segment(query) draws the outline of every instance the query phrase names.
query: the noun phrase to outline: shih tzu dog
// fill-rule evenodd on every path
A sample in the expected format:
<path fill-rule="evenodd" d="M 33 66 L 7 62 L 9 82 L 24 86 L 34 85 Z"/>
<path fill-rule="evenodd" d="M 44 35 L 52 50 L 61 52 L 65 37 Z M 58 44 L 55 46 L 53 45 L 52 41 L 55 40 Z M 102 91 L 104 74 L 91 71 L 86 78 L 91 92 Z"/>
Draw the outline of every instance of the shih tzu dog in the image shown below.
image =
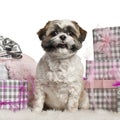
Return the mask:
<path fill-rule="evenodd" d="M 38 35 L 40 39 L 42 42 L 42 46 L 45 51 L 45 55 L 41 58 L 38 64 L 36 72 L 35 91 L 35 98 L 33 106 L 33 110 L 37 112 L 41 111 L 43 108 L 45 103 L 48 107 L 55 109 L 56 110 L 64 110 L 73 111 L 79 109 L 77 108 L 83 109 L 87 109 L 89 106 L 89 101 L 88 96 L 85 90 L 84 91 L 83 79 L 82 81 L 83 75 L 83 66 L 80 59 L 76 54 L 77 51 L 82 47 L 82 43 L 85 39 L 86 35 L 86 31 L 81 28 L 75 21 L 65 20 L 56 20 L 52 21 L 49 21 L 45 26 L 45 27 L 39 30 Z"/>

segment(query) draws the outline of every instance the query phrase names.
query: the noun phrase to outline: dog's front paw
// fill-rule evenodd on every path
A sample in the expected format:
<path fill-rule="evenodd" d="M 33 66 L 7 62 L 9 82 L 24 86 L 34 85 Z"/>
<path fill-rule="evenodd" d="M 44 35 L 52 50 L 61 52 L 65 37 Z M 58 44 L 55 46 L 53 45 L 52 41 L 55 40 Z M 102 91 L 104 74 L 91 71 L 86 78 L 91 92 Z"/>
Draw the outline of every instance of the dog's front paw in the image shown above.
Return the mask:
<path fill-rule="evenodd" d="M 81 98 L 79 102 L 79 108 L 82 109 L 89 109 L 89 98 L 87 93 L 85 92 L 87 91 L 83 91 Z"/>
<path fill-rule="evenodd" d="M 33 112 L 38 113 L 42 112 L 42 108 L 38 107 L 36 107 L 32 109 Z"/>
<path fill-rule="evenodd" d="M 78 108 L 74 107 L 70 107 L 67 109 L 69 112 L 73 112 L 78 111 Z"/>
<path fill-rule="evenodd" d="M 78 103 L 73 101 L 69 102 L 67 110 L 71 112 L 79 111 L 78 110 Z"/>

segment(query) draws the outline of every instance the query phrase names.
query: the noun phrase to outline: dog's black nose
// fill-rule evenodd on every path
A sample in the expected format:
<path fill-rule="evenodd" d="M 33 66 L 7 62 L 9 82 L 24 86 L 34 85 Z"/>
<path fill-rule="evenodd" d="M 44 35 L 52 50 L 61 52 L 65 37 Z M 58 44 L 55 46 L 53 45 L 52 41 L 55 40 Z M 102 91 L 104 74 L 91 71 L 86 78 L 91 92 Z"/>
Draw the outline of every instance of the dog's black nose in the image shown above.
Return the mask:
<path fill-rule="evenodd" d="M 63 42 L 66 38 L 66 36 L 65 35 L 61 35 L 60 38 Z"/>

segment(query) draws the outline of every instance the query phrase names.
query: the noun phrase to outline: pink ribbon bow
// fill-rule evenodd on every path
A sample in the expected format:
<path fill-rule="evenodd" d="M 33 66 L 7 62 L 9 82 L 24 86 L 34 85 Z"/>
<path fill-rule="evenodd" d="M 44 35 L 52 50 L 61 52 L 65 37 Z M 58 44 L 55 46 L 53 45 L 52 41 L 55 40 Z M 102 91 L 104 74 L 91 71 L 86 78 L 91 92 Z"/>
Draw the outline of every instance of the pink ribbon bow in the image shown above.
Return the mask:
<path fill-rule="evenodd" d="M 120 72 L 119 70 L 114 64 L 112 68 L 109 72 L 115 79 L 117 81 L 113 83 L 112 86 L 116 86 L 114 87 L 119 86 L 120 86 L 120 74 L 119 76 Z"/>
<path fill-rule="evenodd" d="M 97 41 L 94 45 L 95 52 L 102 53 L 103 53 L 107 56 L 110 57 L 111 55 L 111 45 L 113 42 L 117 42 L 118 41 L 114 38 L 116 37 L 114 36 L 109 28 L 107 28 L 102 31 L 98 31 L 97 33 L 97 37 L 99 37 L 100 41 Z"/>

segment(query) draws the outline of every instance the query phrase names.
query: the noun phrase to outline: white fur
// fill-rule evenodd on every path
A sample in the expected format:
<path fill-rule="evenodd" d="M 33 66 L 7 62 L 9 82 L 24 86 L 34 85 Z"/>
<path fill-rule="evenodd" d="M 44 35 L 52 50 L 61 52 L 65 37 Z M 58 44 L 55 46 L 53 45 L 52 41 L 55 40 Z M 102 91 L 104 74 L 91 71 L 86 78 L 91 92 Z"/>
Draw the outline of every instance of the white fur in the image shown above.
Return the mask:
<path fill-rule="evenodd" d="M 59 25 L 60 28 L 63 28 L 67 26 L 73 26 L 76 31 L 75 35 L 76 34 L 81 34 L 78 32 L 80 32 L 71 21 L 67 20 L 56 20 L 52 22 L 47 26 L 46 34 L 43 41 L 42 41 L 46 46 L 46 40 L 49 41 L 53 42 L 56 48 L 55 50 L 51 51 L 47 51 L 43 57 L 41 59 L 38 64 L 36 72 L 36 79 L 35 100 L 33 106 L 34 111 L 41 111 L 43 108 L 44 103 L 46 103 L 50 108 L 62 110 L 66 110 L 73 111 L 78 109 L 79 108 L 87 109 L 89 106 L 89 100 L 87 94 L 84 90 L 83 81 L 82 76 L 83 78 L 83 66 L 80 59 L 76 54 L 76 51 L 72 51 L 71 49 L 72 45 L 76 45 L 78 47 L 76 48 L 81 48 L 82 45 L 78 39 L 73 37 L 73 36 L 68 35 L 63 31 L 58 34 L 49 38 L 49 33 L 49 32 L 55 30 L 54 26 L 55 24 Z M 57 47 L 58 44 L 67 44 L 67 49 L 66 47 L 62 48 Z M 65 35 L 66 37 L 65 41 L 64 42 L 60 39 L 60 35 Z M 45 39 L 47 38 L 47 36 L 49 39 Z"/>
<path fill-rule="evenodd" d="M 43 108 L 44 101 L 49 107 L 56 109 L 58 109 L 62 110 L 67 109 L 71 111 L 76 110 L 79 108 L 77 107 L 84 108 L 88 108 L 88 99 L 86 93 L 83 92 L 83 81 L 82 82 L 83 71 L 83 67 L 80 61 L 80 59 L 77 55 L 73 55 L 66 59 L 56 59 L 53 57 L 52 57 L 46 53 L 41 59 L 39 63 L 38 62 L 36 77 L 36 100 L 34 104 L 34 110 L 37 111 L 41 111 Z M 80 98 L 80 97 L 82 93 L 83 93 L 82 98 Z M 83 99 L 84 97 L 84 101 L 82 101 L 80 100 Z M 81 101 L 81 103 L 78 102 Z"/>
<path fill-rule="evenodd" d="M 74 29 L 75 27 L 71 21 L 69 20 L 61 20 L 63 21 L 59 21 L 57 24 L 62 28 L 63 28 L 68 25 L 72 26 Z"/>
<path fill-rule="evenodd" d="M 56 20 L 55 19 L 54 24 L 57 24 L 60 28 L 64 28 L 65 26 L 69 26 L 68 25 L 73 27 L 76 31 L 76 33 L 81 34 L 79 33 L 78 32 L 75 27 L 73 23 L 69 20 Z M 49 28 L 50 28 L 46 33 L 46 35 L 49 35 L 49 32 L 51 31 L 54 30 L 53 24 L 50 24 Z M 49 31 L 49 30 L 50 30 L 50 31 Z"/>
<path fill-rule="evenodd" d="M 64 20 L 56 20 L 56 23 L 62 28 L 63 28 L 68 25 L 73 26 L 71 27 L 75 28 L 74 24 L 70 21 L 72 20 L 66 20 L 68 19 Z M 55 23 L 55 22 L 54 21 L 54 23 Z"/>

